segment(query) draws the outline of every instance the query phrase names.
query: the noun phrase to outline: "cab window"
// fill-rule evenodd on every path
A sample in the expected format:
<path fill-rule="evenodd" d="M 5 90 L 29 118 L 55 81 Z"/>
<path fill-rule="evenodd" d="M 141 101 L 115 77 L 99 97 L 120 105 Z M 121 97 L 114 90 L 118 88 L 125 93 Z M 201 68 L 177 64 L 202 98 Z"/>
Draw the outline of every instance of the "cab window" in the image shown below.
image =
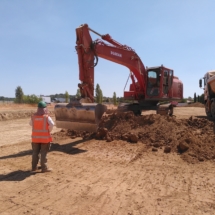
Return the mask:
<path fill-rule="evenodd" d="M 148 86 L 151 87 L 156 87 L 157 85 L 157 72 L 153 71 L 149 71 L 148 74 Z"/>
<path fill-rule="evenodd" d="M 159 88 L 160 80 L 159 71 L 153 70 L 152 71 L 148 71 L 147 84 L 147 95 L 150 96 L 158 96 L 159 94 Z"/>

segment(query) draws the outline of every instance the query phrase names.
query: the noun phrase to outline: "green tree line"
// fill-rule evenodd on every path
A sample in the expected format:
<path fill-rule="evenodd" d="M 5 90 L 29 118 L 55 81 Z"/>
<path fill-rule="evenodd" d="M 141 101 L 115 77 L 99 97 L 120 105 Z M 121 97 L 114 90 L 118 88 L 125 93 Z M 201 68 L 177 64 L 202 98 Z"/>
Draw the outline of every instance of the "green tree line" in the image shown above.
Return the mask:
<path fill-rule="evenodd" d="M 21 86 L 18 86 L 15 90 L 15 98 L 9 98 L 2 96 L 0 96 L 0 101 L 13 101 L 16 103 L 24 103 L 35 104 L 42 100 L 43 99 L 38 97 L 34 94 L 30 95 L 25 95 L 23 91 Z M 95 101 L 98 103 L 108 102 L 112 102 L 115 105 L 117 105 L 122 102 L 132 102 L 127 100 L 126 100 L 122 97 L 117 97 L 115 91 L 112 98 L 103 96 L 103 93 L 99 85 L 99 84 L 96 85 L 95 94 Z M 69 95 L 68 91 L 65 91 L 65 93 L 56 94 L 50 95 L 52 101 L 56 98 L 65 98 L 65 102 L 69 102 L 69 100 L 79 99 L 81 98 L 80 89 L 77 89 L 76 95 Z M 196 93 L 194 93 L 194 97 L 193 97 L 194 102 L 199 102 L 204 103 L 204 94 L 200 95 L 196 95 Z M 180 101 L 182 102 L 186 102 L 188 100 L 184 98 Z M 189 100 L 193 98 L 190 97 L 188 97 Z"/>
<path fill-rule="evenodd" d="M 195 92 L 194 95 L 194 103 L 197 102 L 203 103 L 204 105 L 204 94 L 198 95 L 197 96 Z"/>
<path fill-rule="evenodd" d="M 22 86 L 18 86 L 15 90 L 15 98 L 14 102 L 16 103 L 20 103 L 35 104 L 42 100 L 43 99 L 39 98 L 35 95 L 34 94 L 30 95 L 24 95 L 24 93 L 21 87 Z"/>

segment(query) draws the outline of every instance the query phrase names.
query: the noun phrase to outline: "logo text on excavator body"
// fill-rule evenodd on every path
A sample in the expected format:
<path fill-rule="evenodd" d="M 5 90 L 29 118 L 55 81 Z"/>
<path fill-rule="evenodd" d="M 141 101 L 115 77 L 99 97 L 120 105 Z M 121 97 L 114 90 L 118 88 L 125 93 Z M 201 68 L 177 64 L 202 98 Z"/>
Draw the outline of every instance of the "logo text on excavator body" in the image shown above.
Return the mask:
<path fill-rule="evenodd" d="M 111 54 L 115 56 L 122 57 L 122 54 L 120 54 L 116 52 L 111 51 Z"/>

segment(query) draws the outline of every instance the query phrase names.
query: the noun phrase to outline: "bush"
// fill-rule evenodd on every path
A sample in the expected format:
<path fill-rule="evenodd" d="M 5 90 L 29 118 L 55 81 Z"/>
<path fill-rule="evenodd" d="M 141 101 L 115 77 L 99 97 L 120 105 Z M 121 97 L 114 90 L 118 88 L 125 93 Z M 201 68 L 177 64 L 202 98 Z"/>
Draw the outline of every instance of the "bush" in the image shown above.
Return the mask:
<path fill-rule="evenodd" d="M 186 103 L 187 101 L 187 99 L 183 98 L 180 102 L 182 103 Z"/>
<path fill-rule="evenodd" d="M 42 98 L 37 97 L 37 96 L 33 94 L 31 95 L 24 95 L 23 98 L 23 102 L 27 104 L 36 104 L 42 100 Z"/>
<path fill-rule="evenodd" d="M 69 101 L 69 94 L 67 90 L 65 93 L 65 102 L 68 103 Z"/>
<path fill-rule="evenodd" d="M 113 103 L 116 107 L 117 104 L 117 101 L 116 94 L 114 91 L 113 96 Z"/>
<path fill-rule="evenodd" d="M 24 94 L 22 89 L 21 86 L 18 86 L 15 90 L 15 102 L 18 103 L 22 103 L 23 101 Z"/>

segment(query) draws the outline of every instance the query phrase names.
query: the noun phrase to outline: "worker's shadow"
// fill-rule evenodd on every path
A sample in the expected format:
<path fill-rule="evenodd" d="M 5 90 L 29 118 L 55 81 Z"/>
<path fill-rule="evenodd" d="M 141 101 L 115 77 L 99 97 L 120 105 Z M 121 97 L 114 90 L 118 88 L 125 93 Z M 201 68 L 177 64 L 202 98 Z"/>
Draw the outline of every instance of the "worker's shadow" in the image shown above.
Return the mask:
<path fill-rule="evenodd" d="M 3 175 L 4 174 L 0 174 L 0 182 L 3 181 L 21 181 L 32 175 L 35 175 L 36 173 L 37 172 L 26 171 L 20 170 L 16 170 L 18 171 L 11 172 L 7 174 Z"/>
<path fill-rule="evenodd" d="M 70 142 L 65 144 L 53 143 L 51 145 L 50 152 L 55 151 L 57 151 L 69 154 L 76 154 L 86 152 L 86 150 L 84 150 L 77 148 L 73 147 L 75 146 L 88 140 L 76 140 L 78 141 Z M 3 181 L 21 181 L 32 175 L 34 175 L 39 173 L 41 172 L 35 172 L 19 170 L 17 170 L 9 173 L 5 175 L 1 174 L 0 175 L 0 182 Z M 28 156 L 32 154 L 32 150 L 25 150 L 27 151 L 18 152 L 20 153 L 4 156 L 0 157 L 0 161 L 2 159 L 15 158 L 19 157 Z"/>
<path fill-rule="evenodd" d="M 81 143 L 88 141 L 89 140 L 76 140 L 78 141 L 70 142 L 65 144 L 53 143 L 51 144 L 50 151 L 48 152 L 57 151 L 69 154 L 76 154 L 86 152 L 86 150 L 84 150 L 74 147 L 75 146 Z M 28 156 L 32 154 L 32 150 L 24 150 L 26 151 L 17 152 L 19 153 L 4 156 L 0 157 L 0 160 L 5 159 L 11 158 L 15 158 L 19 157 Z"/>
<path fill-rule="evenodd" d="M 0 157 L 0 160 L 4 159 L 13 158 L 21 157 L 26 156 L 32 154 L 32 150 L 24 150 L 26 151 L 17 152 L 19 153 L 4 156 Z"/>
<path fill-rule="evenodd" d="M 50 150 L 51 151 L 57 151 L 69 154 L 77 154 L 86 152 L 88 150 L 84 150 L 79 148 L 73 147 L 79 144 L 88 141 L 86 140 L 76 140 L 78 141 L 68 143 L 66 144 L 52 143 Z"/>

